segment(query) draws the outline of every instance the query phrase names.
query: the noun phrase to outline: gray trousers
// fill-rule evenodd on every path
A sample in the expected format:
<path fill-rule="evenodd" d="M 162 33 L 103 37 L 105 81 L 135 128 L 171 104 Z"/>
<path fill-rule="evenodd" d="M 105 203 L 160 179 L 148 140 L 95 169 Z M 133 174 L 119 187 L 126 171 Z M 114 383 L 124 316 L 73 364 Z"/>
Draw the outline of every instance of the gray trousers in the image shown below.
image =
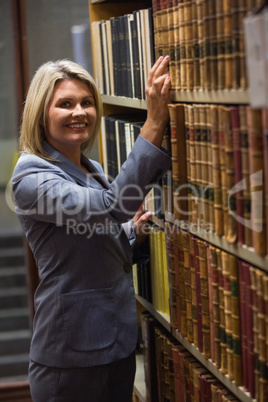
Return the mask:
<path fill-rule="evenodd" d="M 135 358 L 135 352 L 129 357 L 106 365 L 86 368 L 69 368 L 65 369 L 49 367 L 30 361 L 29 368 L 29 377 L 31 393 L 33 402 L 131 402 L 136 367 Z"/>

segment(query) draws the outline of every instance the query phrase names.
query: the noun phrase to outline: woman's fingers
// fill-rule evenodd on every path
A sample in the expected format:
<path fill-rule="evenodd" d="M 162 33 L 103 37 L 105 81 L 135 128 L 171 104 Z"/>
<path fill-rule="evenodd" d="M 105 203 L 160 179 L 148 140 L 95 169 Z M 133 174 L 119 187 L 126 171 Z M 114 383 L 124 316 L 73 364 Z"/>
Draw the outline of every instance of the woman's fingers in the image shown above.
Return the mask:
<path fill-rule="evenodd" d="M 149 74 L 148 81 L 148 86 L 152 86 L 153 85 L 153 81 L 158 78 L 164 74 L 167 68 L 169 61 L 169 56 L 166 56 L 164 59 L 162 55 L 155 63 L 152 68 Z"/>

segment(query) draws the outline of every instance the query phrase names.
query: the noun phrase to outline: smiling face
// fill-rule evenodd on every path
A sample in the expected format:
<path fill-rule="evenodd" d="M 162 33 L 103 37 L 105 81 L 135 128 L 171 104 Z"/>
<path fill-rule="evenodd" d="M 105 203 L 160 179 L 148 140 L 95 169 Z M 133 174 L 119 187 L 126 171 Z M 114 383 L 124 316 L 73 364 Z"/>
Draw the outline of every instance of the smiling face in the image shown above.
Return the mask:
<path fill-rule="evenodd" d="M 47 111 L 46 138 L 49 143 L 63 154 L 78 151 L 80 152 L 80 146 L 91 137 L 96 123 L 96 109 L 93 95 L 86 83 L 82 81 L 74 79 L 67 79 L 56 83 L 50 103 Z"/>

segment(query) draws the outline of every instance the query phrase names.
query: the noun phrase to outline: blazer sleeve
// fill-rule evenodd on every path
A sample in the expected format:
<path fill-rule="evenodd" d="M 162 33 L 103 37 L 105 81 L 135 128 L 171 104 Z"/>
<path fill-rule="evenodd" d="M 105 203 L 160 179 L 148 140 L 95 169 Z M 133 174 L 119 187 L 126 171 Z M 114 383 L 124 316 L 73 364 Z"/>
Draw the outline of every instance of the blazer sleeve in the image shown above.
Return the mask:
<path fill-rule="evenodd" d="M 12 176 L 12 187 L 16 208 L 16 213 L 25 216 L 29 215 L 31 218 L 60 225 L 67 224 L 70 217 L 78 223 L 90 222 L 91 224 L 98 223 L 112 224 L 125 222 L 132 218 L 138 209 L 146 194 L 170 166 L 170 157 L 139 135 L 126 161 L 123 165 L 118 175 L 107 190 L 95 184 L 95 180 L 89 180 L 88 186 L 82 186 L 71 180 L 69 176 L 61 169 L 48 161 L 33 155 L 25 154 L 19 159 Z"/>

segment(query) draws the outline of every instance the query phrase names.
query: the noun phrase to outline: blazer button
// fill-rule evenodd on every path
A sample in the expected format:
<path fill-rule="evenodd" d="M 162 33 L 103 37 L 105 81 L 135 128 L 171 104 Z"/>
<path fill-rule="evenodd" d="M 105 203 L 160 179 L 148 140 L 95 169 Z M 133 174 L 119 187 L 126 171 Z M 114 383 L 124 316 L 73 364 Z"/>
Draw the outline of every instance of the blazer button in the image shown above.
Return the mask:
<path fill-rule="evenodd" d="M 125 272 L 128 273 L 130 273 L 132 271 L 132 267 L 131 264 L 127 263 L 125 263 L 123 267 Z"/>

